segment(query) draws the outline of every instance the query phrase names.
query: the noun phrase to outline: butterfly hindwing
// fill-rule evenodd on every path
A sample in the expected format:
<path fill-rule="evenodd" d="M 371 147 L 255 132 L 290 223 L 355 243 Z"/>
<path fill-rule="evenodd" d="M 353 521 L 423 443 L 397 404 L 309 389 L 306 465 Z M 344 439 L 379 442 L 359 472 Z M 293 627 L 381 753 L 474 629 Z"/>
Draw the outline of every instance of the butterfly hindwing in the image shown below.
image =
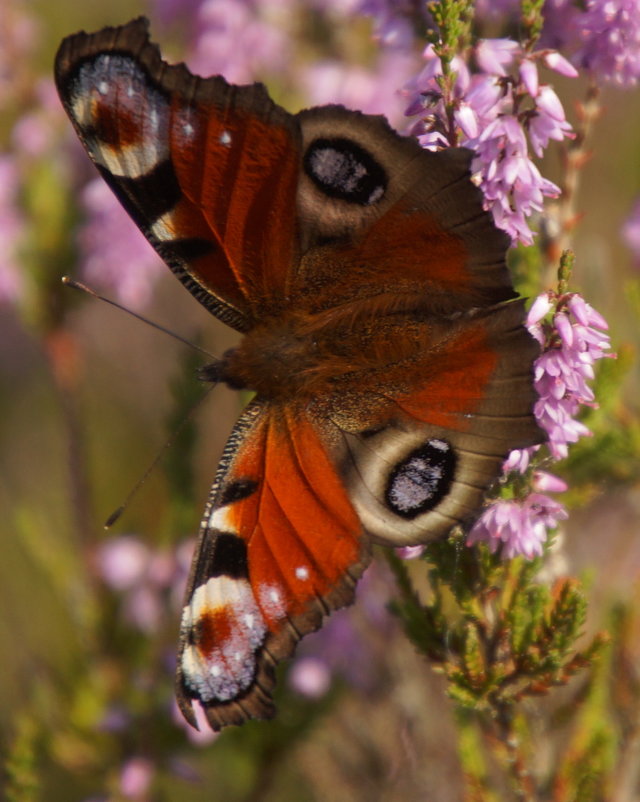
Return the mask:
<path fill-rule="evenodd" d="M 192 700 L 202 703 L 213 729 L 248 718 L 266 718 L 274 712 L 271 697 L 276 662 L 291 654 L 300 637 L 320 626 L 323 615 L 352 601 L 355 584 L 369 559 L 361 526 L 315 426 L 302 410 L 294 411 L 254 402 L 245 412 L 231 435 L 205 515 L 184 609 L 177 684 L 180 707 L 193 723 Z"/>

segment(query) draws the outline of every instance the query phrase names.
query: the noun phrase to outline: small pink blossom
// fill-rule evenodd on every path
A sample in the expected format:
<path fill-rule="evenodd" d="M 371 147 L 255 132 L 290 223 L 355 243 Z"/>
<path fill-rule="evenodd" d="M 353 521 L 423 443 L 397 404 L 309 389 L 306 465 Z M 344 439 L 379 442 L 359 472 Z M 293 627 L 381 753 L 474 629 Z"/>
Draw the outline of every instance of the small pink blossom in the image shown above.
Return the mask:
<path fill-rule="evenodd" d="M 143 800 L 148 798 L 148 794 L 155 772 L 155 767 L 151 761 L 142 757 L 133 757 L 124 764 L 121 770 L 119 784 L 119 788 L 120 792 L 125 799 L 132 800 Z"/>
<path fill-rule="evenodd" d="M 532 493 L 522 500 L 498 501 L 490 505 L 477 520 L 470 531 L 466 542 L 468 546 L 481 542 L 486 542 L 493 553 L 502 546 L 502 556 L 507 559 L 519 556 L 524 556 L 529 559 L 543 554 L 543 546 L 547 539 L 548 531 L 557 527 L 558 523 L 568 517 L 568 513 L 561 504 L 540 493 Z"/>
<path fill-rule="evenodd" d="M 327 663 L 316 657 L 310 656 L 296 659 L 288 675 L 288 681 L 292 688 L 305 697 L 312 699 L 318 699 L 326 695 L 331 685 L 331 672 Z"/>
<path fill-rule="evenodd" d="M 547 67 L 566 77 L 574 78 L 578 76 L 578 72 L 575 68 L 566 58 L 556 51 L 551 50 L 543 54 L 543 60 Z"/>
<path fill-rule="evenodd" d="M 502 472 L 506 474 L 513 471 L 523 474 L 527 471 L 531 460 L 535 453 L 539 450 L 540 446 L 533 446 L 525 449 L 516 449 L 511 451 L 502 466 Z"/>
<path fill-rule="evenodd" d="M 508 72 L 505 68 L 511 66 L 520 50 L 520 47 L 518 43 L 510 39 L 502 38 L 504 39 L 482 39 L 478 42 L 475 52 L 478 63 L 482 71 L 487 73 L 501 76 L 505 76 Z"/>
<path fill-rule="evenodd" d="M 568 489 L 568 485 L 564 480 L 559 477 L 542 470 L 534 470 L 532 477 L 532 485 L 533 489 L 539 492 L 553 492 L 555 493 L 564 492 Z"/>

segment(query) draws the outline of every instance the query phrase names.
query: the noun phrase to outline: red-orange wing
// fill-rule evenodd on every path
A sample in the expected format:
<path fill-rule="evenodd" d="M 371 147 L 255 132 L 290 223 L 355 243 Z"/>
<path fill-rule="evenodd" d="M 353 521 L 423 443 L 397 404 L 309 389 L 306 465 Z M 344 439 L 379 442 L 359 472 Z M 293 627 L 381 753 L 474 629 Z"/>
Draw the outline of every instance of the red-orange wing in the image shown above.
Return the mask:
<path fill-rule="evenodd" d="M 84 146 L 109 185 L 152 245 L 186 287 L 213 313 L 237 329 L 247 330 L 257 315 L 283 296 L 291 268 L 297 259 L 295 195 L 299 167 L 300 133 L 292 117 L 271 101 L 262 85 L 234 87 L 220 77 L 202 79 L 191 74 L 183 64 L 171 66 L 162 61 L 157 47 L 149 41 L 147 20 L 140 18 L 118 28 L 106 28 L 95 34 L 79 33 L 64 40 L 56 58 L 55 75 L 59 94 Z"/>
<path fill-rule="evenodd" d="M 302 635 L 320 627 L 323 615 L 352 601 L 355 584 L 368 560 L 366 541 L 361 538 L 362 527 L 312 421 L 303 413 L 255 402 L 244 413 L 231 436 L 206 512 L 183 613 L 177 684 L 178 702 L 187 719 L 194 724 L 193 700 L 202 704 L 213 729 L 252 718 L 266 718 L 274 713 L 271 696 L 276 662 L 289 655 Z"/>

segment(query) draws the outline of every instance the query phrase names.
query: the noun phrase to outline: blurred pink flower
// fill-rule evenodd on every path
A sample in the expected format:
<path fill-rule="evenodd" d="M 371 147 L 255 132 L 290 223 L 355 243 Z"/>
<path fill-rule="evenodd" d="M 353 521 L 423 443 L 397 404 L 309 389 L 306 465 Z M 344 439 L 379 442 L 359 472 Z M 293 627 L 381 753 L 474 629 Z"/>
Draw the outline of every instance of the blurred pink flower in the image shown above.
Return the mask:
<path fill-rule="evenodd" d="M 82 261 L 81 268 L 83 277 L 89 284 L 112 289 L 121 303 L 134 309 L 141 309 L 149 303 L 154 286 L 163 269 L 161 260 L 126 212 L 102 178 L 96 177 L 87 184 L 81 194 L 81 203 L 88 218 L 78 232 L 78 242 Z"/>
<path fill-rule="evenodd" d="M 640 16 L 637 0 L 585 0 L 581 4 L 570 0 L 548 0 L 545 4 L 545 22 L 542 38 L 542 45 L 565 50 L 574 65 L 589 71 L 597 83 L 609 83 L 622 88 L 629 88 L 636 85 L 640 76 Z"/>
<path fill-rule="evenodd" d="M 319 699 L 327 693 L 331 684 L 331 672 L 327 663 L 317 657 L 307 656 L 295 661 L 287 677 L 289 683 L 296 692 L 311 699 Z"/>
<path fill-rule="evenodd" d="M 38 43 L 39 26 L 35 14 L 24 13 L 30 5 L 18 0 L 2 0 L 0 7 L 1 22 L 0 27 L 0 110 L 6 109 L 17 100 L 23 101 L 22 93 L 31 80 L 27 72 L 30 68 L 30 57 Z"/>
<path fill-rule="evenodd" d="M 155 767 L 151 761 L 142 757 L 133 757 L 126 762 L 121 769 L 119 783 L 119 788 L 120 792 L 125 799 L 132 800 L 143 800 L 148 799 L 148 793 L 155 774 Z"/>
<path fill-rule="evenodd" d="M 578 22 L 581 45 L 575 57 L 575 62 L 590 70 L 595 79 L 623 87 L 628 88 L 636 85 L 640 76 L 640 9 L 637 0 L 586 0 L 585 9 Z"/>
<path fill-rule="evenodd" d="M 165 619 L 169 610 L 174 611 L 182 604 L 186 580 L 186 569 L 182 560 L 183 544 L 179 544 L 173 552 L 151 548 L 133 534 L 111 538 L 101 544 L 96 553 L 97 571 L 106 585 L 122 596 L 123 613 L 126 620 L 145 633 L 155 632 Z"/>
<path fill-rule="evenodd" d="M 7 303 L 14 303 L 21 298 L 24 288 L 24 282 L 22 270 L 19 259 L 19 251 L 25 232 L 25 220 L 18 202 L 19 170 L 15 160 L 11 155 L 0 153 L 0 304 Z"/>
<path fill-rule="evenodd" d="M 626 245 L 631 250 L 633 259 L 636 266 L 640 266 L 640 198 L 635 202 L 631 212 L 624 223 L 621 230 L 622 238 Z"/>
<path fill-rule="evenodd" d="M 202 75 L 222 74 L 231 83 L 250 83 L 258 79 L 263 80 L 265 76 L 283 71 L 290 62 L 290 39 L 286 36 L 279 12 L 286 13 L 286 4 L 279 10 L 277 5 L 263 0 L 248 2 L 241 0 L 203 0 L 195 13 L 194 34 L 190 57 L 186 60 L 193 72 Z"/>
<path fill-rule="evenodd" d="M 342 61 L 317 61 L 301 68 L 298 80 L 310 105 L 322 105 L 330 103 L 336 103 L 371 114 L 383 114 L 393 122 L 401 120 L 404 102 L 397 88 L 407 81 L 416 64 L 413 55 L 396 50 L 383 51 L 378 54 L 375 65 L 370 68 L 347 64 Z"/>

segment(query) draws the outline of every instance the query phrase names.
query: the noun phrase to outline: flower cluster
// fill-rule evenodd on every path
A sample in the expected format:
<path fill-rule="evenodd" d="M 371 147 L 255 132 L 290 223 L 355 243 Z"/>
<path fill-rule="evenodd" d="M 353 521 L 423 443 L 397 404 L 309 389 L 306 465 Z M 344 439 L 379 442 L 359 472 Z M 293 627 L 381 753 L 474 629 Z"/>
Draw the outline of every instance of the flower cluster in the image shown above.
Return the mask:
<path fill-rule="evenodd" d="M 576 417 L 582 405 L 595 405 L 594 394 L 586 382 L 594 378 L 594 363 L 605 356 L 611 345 L 606 331 L 608 326 L 604 318 L 576 293 L 561 295 L 547 293 L 538 297 L 532 306 L 527 321 L 529 330 L 542 346 L 543 352 L 536 361 L 534 371 L 534 385 L 539 398 L 534 407 L 534 413 L 539 425 L 547 433 L 549 449 L 554 460 L 567 457 L 568 445 L 591 433 Z M 551 323 L 543 320 L 553 308 L 554 312 Z"/>
<path fill-rule="evenodd" d="M 419 75 L 404 88 L 410 103 L 405 112 L 408 116 L 421 115 L 413 130 L 424 147 L 434 149 L 451 145 L 462 145 L 475 151 L 471 169 L 485 196 L 485 207 L 491 210 L 497 225 L 508 233 L 514 241 L 531 244 L 534 238 L 528 220 L 534 212 L 542 212 L 544 197 L 557 197 L 561 190 L 542 175 L 529 156 L 529 145 L 538 158 L 542 155 L 550 140 L 560 140 L 573 135 L 559 98 L 550 85 L 540 82 L 538 68 L 540 64 L 565 76 L 576 76 L 576 70 L 556 51 L 546 50 L 527 52 L 515 41 L 507 39 L 480 40 L 475 49 L 475 59 L 481 71 L 471 76 L 467 64 L 457 56 L 450 65 L 456 76 L 451 95 L 447 97 L 442 87 L 442 63 L 430 44 L 424 52 L 425 66 Z"/>
<path fill-rule="evenodd" d="M 549 529 L 555 529 L 560 521 L 567 518 L 568 514 L 563 505 L 546 495 L 538 492 L 533 492 L 521 500 L 500 500 L 489 506 L 474 524 L 469 533 L 466 541 L 468 546 L 481 542 L 486 542 L 493 553 L 502 545 L 502 557 L 511 558 L 521 555 L 530 558 L 542 555 Z M 549 488 L 561 491 L 566 489 L 566 484 L 557 477 L 540 472 L 542 480 Z"/>
<path fill-rule="evenodd" d="M 102 178 L 97 177 L 90 180 L 83 188 L 80 194 L 80 203 L 85 215 L 85 221 L 76 234 L 81 260 L 82 275 L 91 285 L 106 286 L 115 292 L 119 301 L 129 307 L 136 309 L 144 308 L 149 302 L 154 284 L 164 270 L 160 259 Z"/>
<path fill-rule="evenodd" d="M 599 83 L 609 83 L 622 88 L 634 87 L 640 78 L 640 17 L 637 0 L 586 0 L 582 3 L 576 3 L 571 0 L 547 0 L 545 7 L 545 23 L 542 40 L 554 47 L 562 47 L 568 54 L 575 65 L 590 72 L 592 79 Z"/>
<path fill-rule="evenodd" d="M 534 364 L 534 385 L 538 395 L 534 408 L 535 419 L 547 436 L 547 446 L 553 459 L 558 460 L 567 456 L 569 444 L 590 433 L 587 427 L 576 417 L 583 405 L 595 406 L 594 393 L 586 382 L 594 377 L 594 362 L 608 355 L 610 345 L 605 319 L 576 293 L 557 294 L 549 292 L 539 296 L 531 307 L 527 320 L 528 329 L 541 345 L 543 351 Z M 467 545 L 483 541 L 494 551 L 502 543 L 505 558 L 520 554 L 530 558 L 541 553 L 548 531 L 568 516 L 562 505 L 540 491 L 563 492 L 567 485 L 557 477 L 541 471 L 533 471 L 531 482 L 534 491 L 523 499 L 500 500 L 488 506 L 469 532 Z M 531 459 L 539 446 L 511 452 L 503 467 L 505 472 L 516 471 L 524 474 L 529 468 Z"/>
<path fill-rule="evenodd" d="M 171 551 L 155 551 L 132 534 L 109 539 L 99 546 L 96 555 L 96 565 L 99 576 L 110 589 L 121 595 L 124 618 L 140 630 L 148 634 L 156 632 L 167 616 L 167 609 L 178 610 L 182 602 L 193 544 L 186 540 Z"/>

